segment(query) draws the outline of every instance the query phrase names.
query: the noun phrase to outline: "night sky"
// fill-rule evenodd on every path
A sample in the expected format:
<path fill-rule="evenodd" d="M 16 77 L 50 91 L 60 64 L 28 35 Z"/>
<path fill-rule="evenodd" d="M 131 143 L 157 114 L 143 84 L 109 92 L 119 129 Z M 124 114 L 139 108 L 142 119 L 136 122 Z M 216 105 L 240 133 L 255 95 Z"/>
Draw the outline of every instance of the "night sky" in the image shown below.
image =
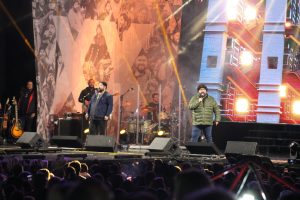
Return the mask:
<path fill-rule="evenodd" d="M 0 4 L 0 100 L 3 103 L 7 97 L 17 96 L 18 98 L 20 89 L 25 86 L 27 80 L 35 80 L 35 61 L 34 56 L 30 49 L 29 49 L 20 35 L 14 26 L 11 21 L 4 12 L 3 8 Z M 1 5 L 1 1 L 7 9 L 20 28 L 22 32 L 28 40 L 34 49 L 34 44 L 32 14 L 32 9 L 31 0 L 0 0 Z"/>

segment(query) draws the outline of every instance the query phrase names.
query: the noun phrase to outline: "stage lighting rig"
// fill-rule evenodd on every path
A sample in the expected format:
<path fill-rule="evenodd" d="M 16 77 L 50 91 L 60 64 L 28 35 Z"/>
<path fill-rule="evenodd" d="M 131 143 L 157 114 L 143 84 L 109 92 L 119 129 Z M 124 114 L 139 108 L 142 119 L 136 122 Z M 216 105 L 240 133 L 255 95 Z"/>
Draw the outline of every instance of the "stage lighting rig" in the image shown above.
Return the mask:
<path fill-rule="evenodd" d="M 279 94 L 281 98 L 285 98 L 287 95 L 287 87 L 285 85 L 281 85 L 279 88 Z"/>
<path fill-rule="evenodd" d="M 300 116 L 300 100 L 297 100 L 293 102 L 292 109 L 292 113 L 295 115 Z"/>
<path fill-rule="evenodd" d="M 249 100 L 245 98 L 240 98 L 236 100 L 236 103 L 235 108 L 237 113 L 248 113 L 249 111 Z"/>

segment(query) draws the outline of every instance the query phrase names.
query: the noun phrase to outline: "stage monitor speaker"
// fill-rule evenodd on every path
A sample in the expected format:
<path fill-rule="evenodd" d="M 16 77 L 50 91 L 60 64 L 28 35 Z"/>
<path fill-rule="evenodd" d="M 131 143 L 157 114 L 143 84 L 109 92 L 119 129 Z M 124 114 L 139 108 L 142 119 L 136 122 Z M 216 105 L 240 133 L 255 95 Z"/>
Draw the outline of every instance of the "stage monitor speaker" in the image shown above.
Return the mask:
<path fill-rule="evenodd" d="M 114 152 L 116 149 L 116 143 L 114 138 L 110 136 L 98 135 L 88 135 L 86 139 L 86 143 L 85 148 L 87 150 L 103 152 Z"/>
<path fill-rule="evenodd" d="M 237 154 L 250 155 L 254 155 L 256 154 L 257 142 L 252 142 L 234 141 L 227 141 L 227 144 L 225 150 L 225 154 Z"/>
<path fill-rule="evenodd" d="M 16 144 L 20 146 L 22 148 L 36 148 L 45 147 L 45 143 L 44 140 L 38 133 L 34 132 L 24 132 L 21 136 L 16 142 Z"/>
<path fill-rule="evenodd" d="M 213 144 L 206 143 L 194 142 L 189 142 L 185 145 L 187 149 L 191 154 L 195 154 L 212 155 L 221 155 L 221 153 L 219 149 Z"/>
<path fill-rule="evenodd" d="M 66 147 L 81 148 L 82 146 L 82 142 L 81 138 L 80 138 L 77 136 L 53 136 L 51 139 L 51 144 L 56 145 L 59 147 Z"/>
<path fill-rule="evenodd" d="M 157 137 L 156 136 L 149 146 L 148 150 L 151 152 L 157 152 L 166 153 L 174 155 L 179 155 L 181 152 L 181 150 L 178 144 L 178 142 L 171 138 L 167 138 Z"/>

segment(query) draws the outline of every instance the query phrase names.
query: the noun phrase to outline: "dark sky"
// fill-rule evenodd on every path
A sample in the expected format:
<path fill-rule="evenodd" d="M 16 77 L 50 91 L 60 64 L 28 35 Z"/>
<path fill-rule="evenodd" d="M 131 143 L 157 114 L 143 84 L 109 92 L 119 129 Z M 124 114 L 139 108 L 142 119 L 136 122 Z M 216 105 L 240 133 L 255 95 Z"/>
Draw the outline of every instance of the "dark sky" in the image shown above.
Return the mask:
<path fill-rule="evenodd" d="M 35 60 L 32 52 L 27 46 L 22 38 L 10 20 L 5 13 L 1 5 L 0 6 L 0 101 L 3 103 L 7 97 L 19 96 L 20 88 L 24 86 L 28 80 L 35 80 Z M 0 5 L 2 1 L 2 3 L 6 8 L 20 28 L 22 32 L 29 41 L 34 48 L 33 37 L 33 29 L 31 0 L 0 0 Z"/>

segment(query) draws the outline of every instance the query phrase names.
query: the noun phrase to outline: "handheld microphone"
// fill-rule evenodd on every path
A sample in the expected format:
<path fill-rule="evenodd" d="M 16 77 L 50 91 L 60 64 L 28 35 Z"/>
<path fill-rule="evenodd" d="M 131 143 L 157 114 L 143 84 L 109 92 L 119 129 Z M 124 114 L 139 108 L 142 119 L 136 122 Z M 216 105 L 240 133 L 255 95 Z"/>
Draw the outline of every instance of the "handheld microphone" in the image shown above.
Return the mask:
<path fill-rule="evenodd" d="M 201 98 L 205 97 L 206 94 L 204 93 L 200 93 L 199 98 Z"/>

